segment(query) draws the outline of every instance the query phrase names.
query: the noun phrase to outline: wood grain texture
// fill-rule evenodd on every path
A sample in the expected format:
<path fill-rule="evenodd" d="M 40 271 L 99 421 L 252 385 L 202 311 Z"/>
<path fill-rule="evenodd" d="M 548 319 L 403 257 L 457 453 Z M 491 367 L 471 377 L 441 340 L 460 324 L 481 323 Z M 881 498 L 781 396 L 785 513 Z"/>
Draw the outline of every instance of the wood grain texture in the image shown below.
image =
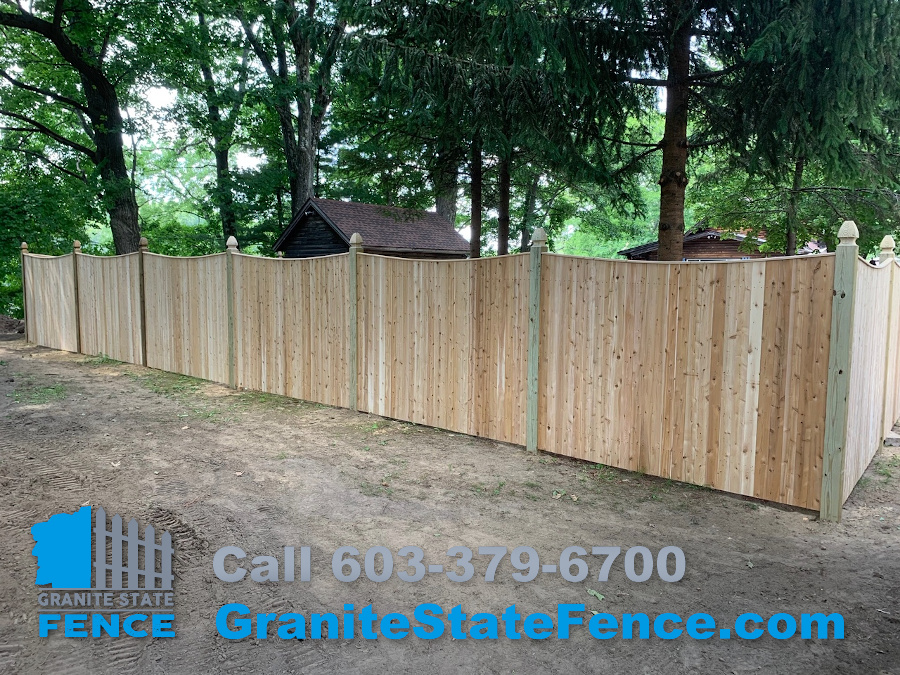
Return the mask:
<path fill-rule="evenodd" d="M 25 264 L 24 274 L 26 289 L 26 314 L 28 318 L 28 337 L 33 343 L 51 348 L 74 352 L 78 350 L 77 320 L 73 260 L 73 254 L 55 257 L 28 253 L 23 256 Z"/>
<path fill-rule="evenodd" d="M 886 362 L 886 378 L 885 405 L 883 433 L 887 434 L 900 419 L 900 261 L 892 260 L 888 268 L 891 272 L 891 287 L 889 313 L 887 329 L 888 351 Z"/>
<path fill-rule="evenodd" d="M 833 256 L 722 263 L 635 263 L 549 255 L 543 258 L 540 421 L 539 447 L 552 452 L 811 509 L 818 507 L 823 443 Z"/>
<path fill-rule="evenodd" d="M 845 449 L 842 497 L 845 501 L 880 447 L 884 436 L 883 420 L 885 391 L 884 369 L 888 359 L 889 336 L 887 322 L 891 285 L 891 263 L 876 268 L 861 260 L 857 266 L 855 308 L 850 356 L 850 377 L 848 403 L 848 425 Z M 892 340 L 896 346 L 896 332 Z"/>
<path fill-rule="evenodd" d="M 225 253 L 187 259 L 147 253 L 144 257 L 144 270 L 147 347 L 147 363 L 149 367 L 205 379 L 220 383 L 228 383 L 228 343 Z"/>
<path fill-rule="evenodd" d="M 367 412 L 509 442 L 524 443 L 529 269 L 527 255 L 467 261 L 432 261 L 399 259 L 359 253 L 359 408 Z"/>
<path fill-rule="evenodd" d="M 78 272 L 79 317 L 81 328 L 81 352 L 90 355 L 103 354 L 113 359 L 130 363 L 142 363 L 141 334 L 142 326 L 140 292 L 140 252 L 126 255 L 111 257 L 80 254 L 77 258 Z"/>
<path fill-rule="evenodd" d="M 273 259 L 234 254 L 235 336 L 237 386 L 342 407 L 348 407 L 349 313 L 347 302 L 349 291 L 348 254 L 308 259 Z"/>

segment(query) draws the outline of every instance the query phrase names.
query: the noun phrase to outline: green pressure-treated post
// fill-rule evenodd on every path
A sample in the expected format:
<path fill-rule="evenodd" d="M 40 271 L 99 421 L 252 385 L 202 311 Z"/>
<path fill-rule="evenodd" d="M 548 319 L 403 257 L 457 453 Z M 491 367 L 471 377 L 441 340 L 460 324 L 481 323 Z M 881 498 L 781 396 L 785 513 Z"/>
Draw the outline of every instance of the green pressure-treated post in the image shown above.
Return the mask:
<path fill-rule="evenodd" d="M 142 236 L 139 241 L 139 250 L 138 254 L 139 268 L 139 294 L 141 330 L 140 336 L 141 342 L 141 365 L 147 366 L 147 331 L 146 308 L 145 266 L 145 254 L 149 253 L 148 246 L 148 239 Z"/>
<path fill-rule="evenodd" d="M 28 246 L 26 242 L 22 242 L 20 248 L 20 264 L 22 283 L 23 320 L 25 321 L 25 338 L 26 342 L 30 342 L 29 333 L 29 325 L 27 313 L 27 295 L 26 280 L 25 261 L 28 254 Z"/>
<path fill-rule="evenodd" d="M 538 445 L 538 412 L 540 341 L 540 306 L 541 284 L 541 260 L 547 239 L 546 231 L 542 228 L 536 228 L 532 238 L 532 246 L 530 252 L 530 291 L 527 368 L 526 409 L 526 449 L 530 452 L 536 452 Z"/>
<path fill-rule="evenodd" d="M 357 254 L 363 251 L 363 241 L 360 233 L 355 233 L 350 237 L 349 260 L 349 351 L 347 368 L 348 380 L 349 408 L 354 411 L 358 410 L 358 281 L 358 261 Z"/>
<path fill-rule="evenodd" d="M 888 419 L 888 415 L 893 415 L 893 410 L 888 410 L 888 387 L 890 383 L 889 368 L 893 346 L 891 342 L 896 340 L 897 336 L 892 333 L 892 317 L 894 313 L 893 306 L 897 299 L 894 294 L 895 254 L 895 241 L 891 235 L 885 235 L 880 244 L 879 264 L 887 266 L 888 281 L 889 285 L 887 311 L 884 317 L 886 336 L 885 358 L 883 367 L 882 408 L 880 435 L 882 444 L 885 436 L 885 428 L 888 423 L 892 426 L 896 419 Z"/>
<path fill-rule="evenodd" d="M 238 242 L 234 236 L 229 236 L 226 243 L 226 286 L 227 308 L 228 375 L 228 387 L 236 388 L 236 332 L 235 319 L 234 276 L 234 268 L 233 255 L 237 252 Z"/>
<path fill-rule="evenodd" d="M 74 294 L 74 308 L 76 335 L 76 353 L 81 353 L 82 349 L 80 306 L 79 276 L 78 272 L 79 258 L 81 254 L 81 242 L 77 240 L 73 241 L 73 272 Z"/>
<path fill-rule="evenodd" d="M 858 252 L 857 240 L 859 235 L 858 229 L 854 221 L 845 221 L 838 232 L 840 243 L 837 248 L 835 262 L 826 408 L 824 457 L 820 509 L 820 520 L 839 522 L 843 503 L 843 480 L 845 451 L 847 438 L 850 374 Z"/>

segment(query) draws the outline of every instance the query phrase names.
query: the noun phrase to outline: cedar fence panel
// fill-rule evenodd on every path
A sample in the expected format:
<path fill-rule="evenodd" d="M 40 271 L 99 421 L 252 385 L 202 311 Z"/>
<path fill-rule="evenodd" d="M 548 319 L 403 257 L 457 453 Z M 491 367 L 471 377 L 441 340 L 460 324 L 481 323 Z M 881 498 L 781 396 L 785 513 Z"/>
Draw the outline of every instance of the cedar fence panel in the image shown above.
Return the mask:
<path fill-rule="evenodd" d="M 234 254 L 235 329 L 237 386 L 342 407 L 348 407 L 349 313 L 348 307 L 349 281 L 347 254 L 309 259 L 271 259 Z"/>
<path fill-rule="evenodd" d="M 24 286 L 27 290 L 25 294 L 26 336 L 29 341 L 46 347 L 78 353 L 78 322 L 73 264 L 74 253 L 56 257 L 25 253 L 22 258 Z"/>
<path fill-rule="evenodd" d="M 742 262 L 696 263 L 641 263 L 543 255 L 539 420 L 538 447 L 563 455 L 798 506 L 817 509 L 820 497 L 833 256 Z"/>
<path fill-rule="evenodd" d="M 106 257 L 79 254 L 75 258 L 78 269 L 78 301 L 81 336 L 81 352 L 92 356 L 102 354 L 116 360 L 132 363 L 142 363 L 142 322 L 140 276 L 140 252 L 120 256 Z"/>
<path fill-rule="evenodd" d="M 226 384 L 229 378 L 228 319 L 227 279 L 225 253 L 193 258 L 172 257 L 145 253 L 144 266 L 147 350 L 147 366 Z"/>
<path fill-rule="evenodd" d="M 861 260 L 857 265 L 856 296 L 851 347 L 851 362 L 847 438 L 845 452 L 843 483 L 843 501 L 847 499 L 884 439 L 886 383 L 885 369 L 889 367 L 891 354 L 888 347 L 893 346 L 893 359 L 897 356 L 897 333 L 890 333 L 887 324 L 892 281 L 891 272 L 893 262 L 876 268 Z M 896 396 L 897 381 L 893 380 L 890 387 L 893 391 L 888 402 Z"/>
<path fill-rule="evenodd" d="M 478 260 L 444 261 L 414 260 L 359 254 L 358 310 L 360 376 L 358 401 L 361 410 L 390 417 L 509 442 L 524 443 L 525 409 L 526 328 L 528 309 L 528 255 Z"/>
<path fill-rule="evenodd" d="M 855 224 L 842 225 L 837 255 L 725 262 L 667 263 L 599 260 L 540 253 L 455 261 L 411 260 L 364 254 L 357 234 L 350 254 L 300 260 L 266 259 L 240 254 L 232 237 L 227 253 L 195 258 L 175 258 L 143 252 L 106 259 L 78 254 L 53 258 L 22 251 L 27 340 L 53 348 L 97 354 L 222 383 L 356 409 L 759 498 L 814 509 L 833 520 L 900 412 L 900 275 L 889 237 L 882 244 L 882 262 L 875 266 L 858 262 Z"/>
<path fill-rule="evenodd" d="M 888 434 L 900 417 L 900 311 L 897 307 L 900 302 L 900 262 L 892 258 L 889 266 L 890 274 L 890 306 L 887 332 L 888 338 L 888 357 L 886 371 L 885 411 L 883 433 Z"/>

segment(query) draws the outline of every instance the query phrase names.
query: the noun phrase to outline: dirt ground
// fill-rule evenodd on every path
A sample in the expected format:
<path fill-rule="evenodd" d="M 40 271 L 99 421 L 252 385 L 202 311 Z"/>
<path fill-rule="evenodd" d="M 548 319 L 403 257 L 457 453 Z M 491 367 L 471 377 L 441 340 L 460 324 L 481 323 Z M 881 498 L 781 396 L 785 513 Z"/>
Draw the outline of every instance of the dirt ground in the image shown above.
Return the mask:
<path fill-rule="evenodd" d="M 273 396 L 242 392 L 144 368 L 27 346 L 18 335 L 2 335 L 0 345 L 0 672 L 20 673 L 443 672 L 488 673 L 900 673 L 900 449 L 883 449 L 846 505 L 842 524 L 817 523 L 816 515 L 663 480 L 542 454 L 533 456 L 514 446 Z M 727 626 L 739 614 L 842 612 L 847 623 L 845 640 L 660 640 L 595 640 L 578 627 L 570 640 L 454 640 L 447 634 L 435 640 L 227 640 L 215 634 L 214 613 L 226 602 L 243 602 L 254 612 L 339 612 L 344 603 L 408 613 L 422 601 L 497 613 L 514 603 L 520 612 L 553 611 L 558 603 L 584 603 L 590 609 L 615 613 L 707 612 Z M 36 568 L 30 526 L 60 511 L 72 512 L 86 503 L 171 531 L 175 541 L 176 638 L 38 639 Z M 449 546 L 524 545 L 535 547 L 545 563 L 570 545 L 682 547 L 688 571 L 680 583 L 627 581 L 620 565 L 603 584 L 593 574 L 580 584 L 545 575 L 527 584 L 513 581 L 508 557 L 493 583 L 483 581 L 486 559 L 476 556 L 476 578 L 461 584 L 433 574 L 416 583 L 336 582 L 330 571 L 331 554 L 340 546 L 422 546 L 428 562 L 445 562 Z M 312 582 L 225 584 L 212 574 L 212 554 L 224 545 L 238 545 L 252 555 L 280 555 L 283 545 L 312 546 Z"/>

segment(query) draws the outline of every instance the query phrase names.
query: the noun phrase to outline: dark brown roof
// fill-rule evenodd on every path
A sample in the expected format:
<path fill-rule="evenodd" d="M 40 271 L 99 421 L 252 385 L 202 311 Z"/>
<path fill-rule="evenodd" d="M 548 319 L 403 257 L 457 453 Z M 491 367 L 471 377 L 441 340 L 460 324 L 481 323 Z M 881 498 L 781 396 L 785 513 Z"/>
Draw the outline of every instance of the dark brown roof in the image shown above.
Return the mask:
<path fill-rule="evenodd" d="M 335 200 L 314 198 L 309 200 L 293 219 L 276 244 L 275 251 L 279 248 L 310 209 L 314 209 L 348 242 L 353 233 L 358 233 L 363 237 L 363 250 L 412 251 L 443 252 L 465 254 L 469 251 L 469 244 L 446 219 L 433 212 Z"/>

